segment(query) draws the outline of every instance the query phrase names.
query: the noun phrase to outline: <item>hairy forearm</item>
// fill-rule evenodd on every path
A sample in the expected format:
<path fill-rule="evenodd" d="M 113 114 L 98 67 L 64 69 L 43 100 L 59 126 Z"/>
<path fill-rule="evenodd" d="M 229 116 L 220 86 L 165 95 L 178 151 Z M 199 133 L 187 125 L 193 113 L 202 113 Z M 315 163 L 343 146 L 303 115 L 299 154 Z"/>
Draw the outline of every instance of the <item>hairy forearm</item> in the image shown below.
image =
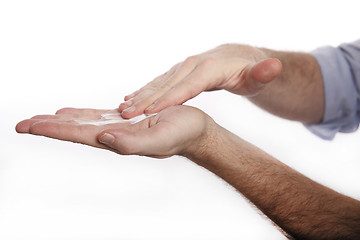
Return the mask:
<path fill-rule="evenodd" d="M 259 149 L 220 127 L 208 136 L 209 140 L 200 151 L 188 157 L 198 164 L 208 169 L 225 180 L 233 186 L 255 205 L 287 234 L 298 239 L 360 239 L 360 202 L 336 192 L 315 182 L 268 155 Z"/>
<path fill-rule="evenodd" d="M 261 49 L 268 58 L 278 58 L 283 65 L 281 74 L 270 83 L 266 85 L 262 91 L 257 95 L 249 98 L 250 101 L 273 114 L 287 119 L 299 121 L 308 124 L 320 122 L 322 120 L 324 108 L 324 92 L 321 71 L 314 57 L 307 53 L 287 52 L 283 52 L 266 49 Z"/>

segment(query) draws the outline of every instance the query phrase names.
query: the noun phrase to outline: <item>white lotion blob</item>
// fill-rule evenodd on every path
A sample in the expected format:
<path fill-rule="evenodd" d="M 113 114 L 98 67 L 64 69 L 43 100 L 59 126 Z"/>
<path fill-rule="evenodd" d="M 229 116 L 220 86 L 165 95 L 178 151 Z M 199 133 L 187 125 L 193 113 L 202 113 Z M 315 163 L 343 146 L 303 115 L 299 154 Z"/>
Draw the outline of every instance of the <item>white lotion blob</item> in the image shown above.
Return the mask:
<path fill-rule="evenodd" d="M 120 113 L 116 113 L 112 112 L 111 113 L 107 113 L 101 114 L 101 118 L 97 120 L 75 120 L 77 123 L 82 124 L 87 124 L 99 126 L 102 125 L 118 123 L 123 123 L 130 122 L 131 124 L 135 124 L 143 120 L 152 116 L 156 115 L 157 114 L 153 114 L 147 115 L 143 114 L 130 119 L 123 119 Z"/>

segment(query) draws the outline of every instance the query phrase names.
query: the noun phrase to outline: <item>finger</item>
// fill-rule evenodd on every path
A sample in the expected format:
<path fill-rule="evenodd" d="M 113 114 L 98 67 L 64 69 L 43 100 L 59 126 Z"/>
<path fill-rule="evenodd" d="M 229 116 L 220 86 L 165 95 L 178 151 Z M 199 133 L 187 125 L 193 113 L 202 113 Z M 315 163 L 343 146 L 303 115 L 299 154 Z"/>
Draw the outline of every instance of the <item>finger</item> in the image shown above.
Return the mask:
<path fill-rule="evenodd" d="M 168 72 L 165 73 L 157 77 L 153 80 L 140 89 L 133 93 L 125 97 L 125 102 L 120 104 L 118 109 L 119 109 L 120 112 L 122 112 L 126 109 L 134 105 L 138 100 L 139 99 L 143 99 L 145 94 L 145 96 L 148 96 L 149 94 L 151 89 L 153 93 L 157 88 L 160 83 L 160 81 L 163 79 L 170 73 Z M 128 112 L 132 112 L 131 110 L 129 111 L 128 109 Z"/>
<path fill-rule="evenodd" d="M 77 119 L 86 120 L 98 120 L 102 118 L 104 116 L 109 114 L 110 115 L 114 115 L 118 114 L 120 118 L 120 114 L 117 110 L 116 112 L 112 111 L 102 111 L 101 110 L 102 114 L 94 113 L 91 114 L 90 112 L 86 113 L 81 112 L 75 112 L 75 111 L 70 114 L 71 113 L 67 113 L 52 115 L 37 115 L 31 118 L 31 119 L 46 120 L 51 120 L 49 119 L 58 120 L 73 120 Z"/>
<path fill-rule="evenodd" d="M 31 126 L 39 122 L 54 120 L 59 121 L 63 121 L 58 117 L 60 116 L 52 115 L 38 115 L 31 118 L 32 119 L 27 119 L 20 122 L 16 125 L 16 128 L 15 128 L 18 133 L 30 133 L 30 130 Z"/>
<path fill-rule="evenodd" d="M 105 145 L 114 149 L 121 154 L 128 155 L 141 155 L 162 157 L 167 156 L 172 154 L 168 150 L 169 140 L 168 138 L 169 134 L 163 130 L 167 128 L 156 124 L 151 127 L 135 131 L 132 129 L 108 129 L 101 132 L 98 136 L 98 140 Z"/>
<path fill-rule="evenodd" d="M 134 98 L 130 98 L 128 99 L 124 102 L 120 104 L 118 108 L 119 112 L 121 112 L 127 108 L 128 108 L 134 104 Z"/>
<path fill-rule="evenodd" d="M 179 64 L 174 65 L 169 71 L 165 73 L 160 75 L 157 77 L 140 89 L 124 97 L 124 100 L 125 102 L 131 99 L 136 97 L 137 96 L 145 89 L 154 83 L 156 83 L 160 81 L 162 79 L 167 75 L 172 75 L 177 69 L 181 63 L 177 63 Z"/>
<path fill-rule="evenodd" d="M 21 133 L 29 133 L 29 130 L 31 126 L 35 123 L 41 121 L 38 119 L 27 119 L 25 120 L 24 120 L 18 123 L 15 128 L 16 130 L 16 132 Z"/>
<path fill-rule="evenodd" d="M 277 59 L 266 59 L 249 66 L 245 71 L 243 76 L 244 76 L 243 84 L 240 89 L 238 93 L 244 95 L 248 95 L 255 94 L 267 84 L 279 75 L 282 69 L 282 63 Z"/>
<path fill-rule="evenodd" d="M 29 119 L 24 120 L 18 123 L 15 128 L 18 133 L 29 133 L 29 130 L 32 125 L 36 123 L 41 121 L 52 120 L 63 118 L 69 118 L 62 115 L 37 115 Z"/>
<path fill-rule="evenodd" d="M 156 113 L 170 106 L 182 104 L 183 103 L 199 94 L 207 88 L 206 83 L 206 72 L 204 72 L 203 68 L 195 68 L 198 70 L 195 70 L 190 74 L 182 81 L 178 83 L 178 84 L 168 91 L 163 95 L 157 99 L 155 103 L 145 109 L 145 113 L 148 114 Z"/>
<path fill-rule="evenodd" d="M 177 64 L 162 78 L 155 79 L 155 80 L 143 88 L 141 92 L 135 97 L 131 99 L 129 99 L 130 103 L 124 103 L 122 113 L 125 118 L 131 118 L 143 113 L 145 109 L 155 102 L 159 98 L 172 88 L 177 84 L 182 81 L 190 74 L 195 70 L 200 58 L 197 56 L 191 56 L 181 63 Z"/>
<path fill-rule="evenodd" d="M 152 99 L 156 98 L 156 95 L 160 95 L 167 89 L 166 84 L 171 76 L 171 74 L 176 73 L 173 71 L 171 71 L 161 75 L 143 87 L 139 90 L 137 92 L 132 98 L 127 98 L 127 100 L 119 105 L 119 110 L 121 113 L 125 111 L 124 118 L 130 118 L 134 117 L 143 113 L 141 105 L 147 105 L 147 106 L 151 104 L 153 100 Z M 135 106 L 134 109 L 130 107 Z M 132 111 L 136 109 L 136 112 Z"/>
<path fill-rule="evenodd" d="M 71 121 L 46 120 L 48 121 L 39 121 L 31 124 L 29 121 L 30 126 L 28 131 L 30 134 L 39 135 L 51 138 L 78 143 L 86 144 L 91 146 L 105 148 L 100 144 L 99 144 L 96 138 L 98 132 L 104 128 L 102 126 L 98 126 L 87 124 L 85 125 L 77 124 Z"/>
<path fill-rule="evenodd" d="M 118 112 L 115 110 L 97 109 L 91 109 L 73 108 L 62 108 L 55 113 L 58 114 L 75 114 L 78 116 L 83 116 L 96 115 L 100 115 L 104 113 L 106 113 L 110 111 L 114 112 Z"/>
<path fill-rule="evenodd" d="M 104 118 L 102 117 L 108 114 L 113 115 L 119 115 L 120 118 L 120 112 L 116 109 L 110 110 L 90 109 L 84 109 L 70 108 L 66 108 L 64 109 L 60 109 L 60 110 L 56 112 L 57 119 L 71 119 L 92 120 L 98 120 Z"/>
<path fill-rule="evenodd" d="M 131 105 L 125 109 L 121 112 L 122 116 L 126 119 L 129 119 L 135 117 L 144 113 L 144 109 L 153 103 L 153 101 L 162 95 L 164 91 L 166 91 L 164 87 L 162 90 L 157 91 L 153 89 L 146 89 L 141 93 L 134 99 L 129 100 Z"/>
<path fill-rule="evenodd" d="M 43 120 L 50 119 L 57 119 L 61 117 L 64 117 L 64 114 L 63 116 L 59 115 L 38 115 L 34 116 L 30 119 L 40 119 L 38 120 L 43 119 Z"/>
<path fill-rule="evenodd" d="M 124 97 L 124 101 L 128 101 L 130 99 L 135 97 L 140 91 L 141 90 L 138 90 L 134 92 L 133 93 L 128 95 Z"/>
<path fill-rule="evenodd" d="M 73 113 L 74 114 L 65 114 L 47 115 L 37 115 L 31 118 L 31 119 L 44 120 L 63 120 L 67 120 L 80 118 L 85 119 L 98 119 L 98 117 L 95 118 L 94 116 L 87 115 L 87 118 L 83 117 L 81 114 L 77 114 Z"/>

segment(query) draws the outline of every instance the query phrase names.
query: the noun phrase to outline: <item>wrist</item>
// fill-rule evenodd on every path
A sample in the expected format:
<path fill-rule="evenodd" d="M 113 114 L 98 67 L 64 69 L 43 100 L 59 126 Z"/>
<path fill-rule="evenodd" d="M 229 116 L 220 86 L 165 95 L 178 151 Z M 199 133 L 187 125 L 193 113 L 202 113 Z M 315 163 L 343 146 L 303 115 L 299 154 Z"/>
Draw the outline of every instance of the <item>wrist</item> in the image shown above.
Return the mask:
<path fill-rule="evenodd" d="M 246 147 L 246 142 L 241 139 L 237 136 L 227 130 L 216 123 L 212 120 L 208 125 L 205 131 L 202 136 L 197 142 L 197 143 L 191 151 L 187 151 L 184 155 L 183 153 L 182 156 L 186 157 L 195 163 L 201 166 L 222 177 L 222 171 L 226 172 L 229 170 L 231 171 L 238 168 L 239 161 L 238 151 L 242 151 L 243 147 L 247 148 Z"/>
<path fill-rule="evenodd" d="M 202 162 L 206 162 L 211 156 L 213 151 L 216 151 L 219 147 L 221 137 L 222 127 L 215 123 L 213 119 L 206 115 L 206 119 L 204 125 L 202 133 L 195 139 L 191 142 L 189 144 L 180 155 L 181 155 L 195 162 L 200 165 L 203 165 Z"/>

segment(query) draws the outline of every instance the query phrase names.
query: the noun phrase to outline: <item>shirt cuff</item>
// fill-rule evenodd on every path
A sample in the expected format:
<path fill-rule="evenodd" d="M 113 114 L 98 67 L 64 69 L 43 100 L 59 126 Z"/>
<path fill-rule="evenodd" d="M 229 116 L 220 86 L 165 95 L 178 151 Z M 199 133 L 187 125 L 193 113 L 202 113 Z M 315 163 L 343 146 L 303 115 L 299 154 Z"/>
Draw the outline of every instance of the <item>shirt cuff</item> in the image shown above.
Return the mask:
<path fill-rule="evenodd" d="M 306 128 L 316 135 L 327 140 L 332 140 L 337 132 L 353 132 L 358 128 L 357 105 L 357 93 L 350 67 L 341 49 L 340 48 L 326 47 L 317 49 L 311 53 L 317 61 L 320 67 L 324 83 L 325 105 L 323 120 L 320 124 L 305 125 Z"/>

